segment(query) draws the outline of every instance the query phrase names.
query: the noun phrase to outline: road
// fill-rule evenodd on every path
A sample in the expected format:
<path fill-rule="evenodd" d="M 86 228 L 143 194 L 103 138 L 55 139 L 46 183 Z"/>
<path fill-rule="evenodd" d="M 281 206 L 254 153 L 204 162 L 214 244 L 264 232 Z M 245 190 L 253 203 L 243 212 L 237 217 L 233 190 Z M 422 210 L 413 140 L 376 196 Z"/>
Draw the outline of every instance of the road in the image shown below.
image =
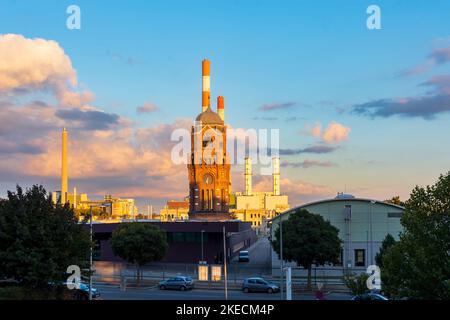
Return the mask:
<path fill-rule="evenodd" d="M 220 290 L 194 289 L 189 291 L 161 290 L 155 287 L 153 288 L 134 289 L 129 288 L 125 291 L 121 291 L 118 286 L 112 285 L 97 284 L 93 287 L 99 289 L 101 296 L 103 300 L 224 300 L 224 291 Z M 262 293 L 245 293 L 235 290 L 231 290 L 227 293 L 230 300 L 277 300 L 281 298 L 279 293 L 272 294 Z M 337 293 L 333 293 L 327 296 L 327 300 L 349 300 L 351 296 L 347 294 Z M 296 300 L 315 300 L 314 296 L 310 295 L 306 295 L 294 294 L 293 297 Z"/>
<path fill-rule="evenodd" d="M 250 266 L 256 265 L 261 266 L 270 266 L 271 262 L 271 245 L 267 237 L 262 237 L 252 246 L 248 249 L 249 253 L 249 261 L 247 264 Z"/>

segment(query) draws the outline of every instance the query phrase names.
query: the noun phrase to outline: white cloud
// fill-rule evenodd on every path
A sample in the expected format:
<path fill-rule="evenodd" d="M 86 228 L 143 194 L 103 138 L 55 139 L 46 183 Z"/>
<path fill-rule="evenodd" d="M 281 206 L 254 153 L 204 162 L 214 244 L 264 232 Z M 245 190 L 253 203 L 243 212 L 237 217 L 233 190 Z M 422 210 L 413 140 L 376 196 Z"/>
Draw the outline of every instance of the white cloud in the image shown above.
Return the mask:
<path fill-rule="evenodd" d="M 345 126 L 334 121 L 331 121 L 326 128 L 322 130 L 322 126 L 321 123 L 317 123 L 312 127 L 307 127 L 302 132 L 315 137 L 320 138 L 326 143 L 341 142 L 339 141 L 347 140 L 351 129 Z"/>
<path fill-rule="evenodd" d="M 328 127 L 323 131 L 322 138 L 326 143 L 338 142 L 349 139 L 348 138 L 349 134 L 351 130 L 350 128 L 338 123 L 333 121 L 334 122 L 329 123 Z"/>

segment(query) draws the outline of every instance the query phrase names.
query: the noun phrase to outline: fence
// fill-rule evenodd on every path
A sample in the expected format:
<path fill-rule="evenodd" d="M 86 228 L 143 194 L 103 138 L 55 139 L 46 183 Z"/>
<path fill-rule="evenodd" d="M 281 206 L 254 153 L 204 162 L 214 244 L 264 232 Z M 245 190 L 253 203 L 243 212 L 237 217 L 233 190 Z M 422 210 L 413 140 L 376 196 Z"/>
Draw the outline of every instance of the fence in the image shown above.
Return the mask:
<path fill-rule="evenodd" d="M 171 277 L 182 275 L 191 277 L 198 283 L 198 264 L 156 263 L 158 264 L 147 265 L 141 268 L 141 283 L 144 285 L 156 285 L 159 281 L 167 279 Z M 278 284 L 280 283 L 280 268 L 272 268 L 266 264 L 262 265 L 248 265 L 244 263 L 232 263 L 227 266 L 228 283 L 231 285 L 240 286 L 245 278 L 252 277 L 261 277 Z M 135 266 L 123 263 L 109 262 L 96 262 L 94 280 L 98 282 L 118 284 L 123 283 L 124 279 L 129 283 L 137 282 Z M 347 272 L 361 273 L 362 269 L 354 269 L 350 270 L 342 268 L 312 268 L 311 277 L 313 286 L 321 285 L 325 287 L 332 287 L 336 288 L 344 286 L 343 277 Z M 300 267 L 294 267 L 292 270 L 292 282 L 294 287 L 305 287 L 307 283 L 307 270 Z M 209 286 L 220 285 L 223 281 L 216 282 L 212 281 L 204 282 Z"/>

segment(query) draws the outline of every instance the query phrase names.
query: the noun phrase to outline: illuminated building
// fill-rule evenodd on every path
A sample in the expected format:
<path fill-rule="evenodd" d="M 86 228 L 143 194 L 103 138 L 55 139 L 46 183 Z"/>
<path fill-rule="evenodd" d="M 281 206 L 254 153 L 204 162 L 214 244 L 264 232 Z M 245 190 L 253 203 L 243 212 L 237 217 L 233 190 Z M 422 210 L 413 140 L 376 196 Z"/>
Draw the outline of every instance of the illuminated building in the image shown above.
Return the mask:
<path fill-rule="evenodd" d="M 178 201 L 170 200 L 172 201 L 168 201 L 164 208 L 160 210 L 160 221 L 165 221 L 163 222 L 172 221 L 188 220 L 189 218 L 189 202 L 187 201 Z"/>
<path fill-rule="evenodd" d="M 248 222 L 251 222 L 253 228 L 259 228 L 266 229 L 267 227 L 266 222 L 280 213 L 289 209 L 288 196 L 280 194 L 280 187 L 279 183 L 280 179 L 279 158 L 273 158 L 272 161 L 273 174 L 272 172 L 273 188 L 272 192 L 253 192 L 252 187 L 252 162 L 250 158 L 245 158 L 245 193 L 239 192 L 234 193 L 234 200 L 235 204 L 230 210 L 236 219 Z"/>
<path fill-rule="evenodd" d="M 227 159 L 226 131 L 227 127 L 224 122 L 224 97 L 218 97 L 218 113 L 211 110 L 210 95 L 210 62 L 207 60 L 202 60 L 202 112 L 197 116 L 195 125 L 191 129 L 191 151 L 188 166 L 189 190 L 189 217 L 192 219 L 204 219 L 209 220 L 229 218 L 229 195 L 231 183 L 230 172 L 230 165 Z"/>

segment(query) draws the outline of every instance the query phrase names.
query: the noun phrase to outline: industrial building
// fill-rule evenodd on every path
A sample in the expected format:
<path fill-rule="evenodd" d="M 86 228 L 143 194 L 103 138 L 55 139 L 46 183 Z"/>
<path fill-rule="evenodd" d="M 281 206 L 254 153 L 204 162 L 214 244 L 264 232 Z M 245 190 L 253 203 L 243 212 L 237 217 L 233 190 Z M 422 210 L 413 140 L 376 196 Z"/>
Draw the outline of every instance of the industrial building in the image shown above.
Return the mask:
<path fill-rule="evenodd" d="M 402 230 L 400 219 L 404 211 L 403 207 L 392 204 L 370 199 L 355 198 L 354 196 L 341 194 L 334 198 L 305 204 L 287 211 L 271 220 L 271 237 L 275 237 L 275 233 L 279 226 L 280 220 L 284 221 L 288 219 L 290 215 L 301 209 L 305 209 L 311 213 L 320 215 L 326 220 L 339 229 L 339 236 L 342 241 L 341 262 L 339 265 L 320 267 L 316 269 L 328 272 L 334 269 L 338 270 L 347 269 L 362 272 L 370 265 L 375 264 L 375 256 L 378 252 L 382 242 L 386 235 L 391 234 L 397 241 Z M 279 269 L 281 264 L 278 255 L 272 249 L 272 268 L 275 273 L 279 273 Z M 296 266 L 292 263 L 285 263 L 286 266 Z"/>
<path fill-rule="evenodd" d="M 191 221 L 169 222 L 154 222 L 139 222 L 142 223 L 147 223 L 158 226 L 161 230 L 165 231 L 168 239 L 169 247 L 163 262 L 180 263 L 197 263 L 202 260 L 208 263 L 222 263 L 224 255 L 223 236 L 223 228 L 225 227 L 227 255 L 226 256 L 228 260 L 237 255 L 239 251 L 248 247 L 256 241 L 256 233 L 251 229 L 250 224 L 239 221 Z M 96 243 L 97 260 L 106 261 L 124 261 L 113 254 L 109 241 L 113 232 L 121 223 L 100 223 L 93 225 L 94 239 Z"/>
<path fill-rule="evenodd" d="M 176 201 L 174 200 L 168 201 L 166 205 L 160 210 L 159 217 L 160 221 L 164 222 L 173 221 L 179 221 L 188 220 L 189 218 L 189 202 L 187 198 L 187 201 Z"/>
<path fill-rule="evenodd" d="M 245 177 L 245 192 L 236 192 L 233 196 L 233 198 L 235 205 L 231 207 L 230 211 L 236 219 L 243 221 L 251 222 L 253 228 L 260 230 L 266 229 L 266 222 L 276 216 L 276 215 L 289 209 L 288 196 L 280 194 L 280 175 L 279 158 L 275 157 L 272 160 L 272 174 L 273 190 L 270 192 L 253 192 L 252 187 L 252 159 L 248 156 L 245 160 L 245 169 L 244 173 Z"/>
<path fill-rule="evenodd" d="M 106 195 L 103 201 L 91 201 L 86 193 L 78 193 L 76 187 L 73 188 L 73 193 L 68 192 L 69 179 L 68 160 L 68 132 L 66 128 L 63 128 L 62 132 L 61 157 L 61 190 L 52 192 L 52 201 L 56 204 L 67 204 L 77 212 L 89 210 L 93 206 L 95 214 L 100 209 L 102 213 L 106 213 L 102 217 L 107 216 L 109 220 L 115 220 L 129 218 L 133 218 L 137 216 L 138 212 L 134 199 L 127 198 L 129 199 L 114 198 L 110 195 Z M 94 220 L 102 218 L 94 216 Z M 79 219 L 83 219 L 81 215 Z"/>

